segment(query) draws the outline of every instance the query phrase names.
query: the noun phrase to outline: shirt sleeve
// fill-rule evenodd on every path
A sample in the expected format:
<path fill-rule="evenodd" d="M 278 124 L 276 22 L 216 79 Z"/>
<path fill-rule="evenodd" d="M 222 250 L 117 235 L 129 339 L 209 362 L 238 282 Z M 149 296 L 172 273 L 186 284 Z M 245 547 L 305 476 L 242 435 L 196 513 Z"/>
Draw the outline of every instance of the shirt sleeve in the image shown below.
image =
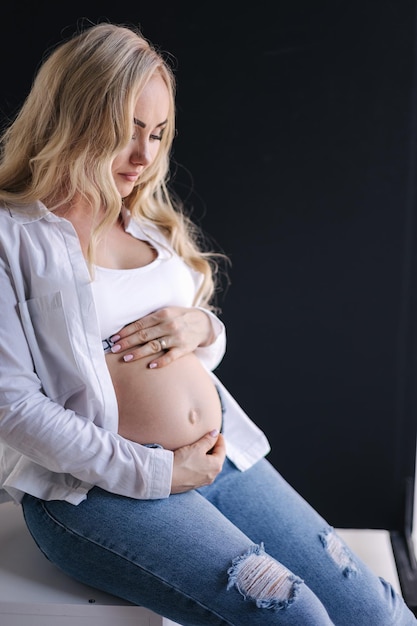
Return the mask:
<path fill-rule="evenodd" d="M 206 313 L 209 317 L 215 336 L 215 340 L 207 346 L 196 348 L 195 353 L 204 365 L 209 371 L 213 371 L 220 363 L 226 351 L 226 333 L 225 326 L 221 320 L 212 312 L 203 307 L 194 307 Z"/>

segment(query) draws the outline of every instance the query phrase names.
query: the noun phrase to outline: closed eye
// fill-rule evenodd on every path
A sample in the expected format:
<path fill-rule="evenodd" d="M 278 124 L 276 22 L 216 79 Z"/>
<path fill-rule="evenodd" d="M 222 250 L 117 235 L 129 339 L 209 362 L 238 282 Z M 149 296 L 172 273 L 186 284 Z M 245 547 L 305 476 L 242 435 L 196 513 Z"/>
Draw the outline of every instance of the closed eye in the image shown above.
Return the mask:
<path fill-rule="evenodd" d="M 159 135 L 153 134 L 150 135 L 150 139 L 154 140 L 155 141 L 161 141 L 163 137 L 163 134 L 167 124 L 168 120 L 166 120 L 157 125 L 157 128 L 160 128 L 160 133 Z M 133 122 L 134 120 L 134 125 L 139 127 L 142 128 L 146 128 L 146 124 L 142 121 L 134 117 Z M 132 137 L 133 141 L 137 138 L 135 133 Z"/>

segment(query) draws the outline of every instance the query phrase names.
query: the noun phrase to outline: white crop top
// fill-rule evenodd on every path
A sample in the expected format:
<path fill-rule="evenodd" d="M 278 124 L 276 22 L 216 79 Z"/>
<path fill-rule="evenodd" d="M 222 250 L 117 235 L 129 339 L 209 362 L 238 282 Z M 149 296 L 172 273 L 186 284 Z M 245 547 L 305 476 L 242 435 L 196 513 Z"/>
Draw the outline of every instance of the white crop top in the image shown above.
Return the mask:
<path fill-rule="evenodd" d="M 98 316 L 102 341 L 117 333 L 124 326 L 162 307 L 169 306 L 181 306 L 188 307 L 192 306 L 197 287 L 196 279 L 199 275 L 182 261 L 173 251 L 159 244 L 153 238 L 151 242 L 157 253 L 157 257 L 148 265 L 132 269 L 112 269 L 95 266 L 95 275 L 92 283 L 93 295 Z"/>

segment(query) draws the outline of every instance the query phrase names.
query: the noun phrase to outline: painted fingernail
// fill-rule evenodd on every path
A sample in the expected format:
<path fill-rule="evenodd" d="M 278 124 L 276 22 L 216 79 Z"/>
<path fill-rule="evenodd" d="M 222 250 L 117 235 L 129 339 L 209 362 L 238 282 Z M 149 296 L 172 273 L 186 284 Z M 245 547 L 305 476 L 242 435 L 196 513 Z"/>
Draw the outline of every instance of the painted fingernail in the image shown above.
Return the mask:
<path fill-rule="evenodd" d="M 133 355 L 131 354 L 127 355 L 126 354 L 123 358 L 124 361 L 127 362 L 132 360 L 133 359 Z"/>
<path fill-rule="evenodd" d="M 112 353 L 116 353 L 120 351 L 121 350 L 121 346 L 119 344 L 115 344 L 117 345 L 112 346 L 111 351 Z"/>
<path fill-rule="evenodd" d="M 209 433 L 212 437 L 216 437 L 219 433 L 220 432 L 216 429 L 214 430 L 213 430 Z"/>
<path fill-rule="evenodd" d="M 120 335 L 117 334 L 110 337 L 110 338 L 112 342 L 116 342 L 120 339 Z"/>
<path fill-rule="evenodd" d="M 158 364 L 155 362 L 153 362 L 149 364 L 149 368 L 152 369 L 154 369 L 158 367 Z"/>

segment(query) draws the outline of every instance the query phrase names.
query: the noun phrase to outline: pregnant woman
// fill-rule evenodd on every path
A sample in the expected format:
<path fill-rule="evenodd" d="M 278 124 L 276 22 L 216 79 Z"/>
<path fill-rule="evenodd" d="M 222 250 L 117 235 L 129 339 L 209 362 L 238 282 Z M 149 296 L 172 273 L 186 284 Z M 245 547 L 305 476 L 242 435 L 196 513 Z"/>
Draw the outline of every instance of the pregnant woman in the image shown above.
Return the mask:
<path fill-rule="evenodd" d="M 225 330 L 213 307 L 219 256 L 206 247 L 202 235 L 169 191 L 169 157 L 175 132 L 174 75 L 168 60 L 133 27 L 102 22 L 82 29 L 56 47 L 42 63 L 21 110 L 2 135 L 0 167 L 0 482 L 3 496 L 21 505 L 29 530 L 44 556 L 72 577 L 189 626 L 331 626 L 415 626 L 417 619 L 387 582 L 375 576 L 345 544 L 330 525 L 283 479 L 265 458 L 270 448 L 265 436 L 213 373 L 225 353 Z M 216 134 L 215 121 L 202 119 L 200 131 Z M 257 112 L 255 97 L 252 123 L 262 129 L 264 111 Z M 274 413 L 270 420 L 287 419 Z M 255 367 L 249 355 L 247 367 Z"/>

